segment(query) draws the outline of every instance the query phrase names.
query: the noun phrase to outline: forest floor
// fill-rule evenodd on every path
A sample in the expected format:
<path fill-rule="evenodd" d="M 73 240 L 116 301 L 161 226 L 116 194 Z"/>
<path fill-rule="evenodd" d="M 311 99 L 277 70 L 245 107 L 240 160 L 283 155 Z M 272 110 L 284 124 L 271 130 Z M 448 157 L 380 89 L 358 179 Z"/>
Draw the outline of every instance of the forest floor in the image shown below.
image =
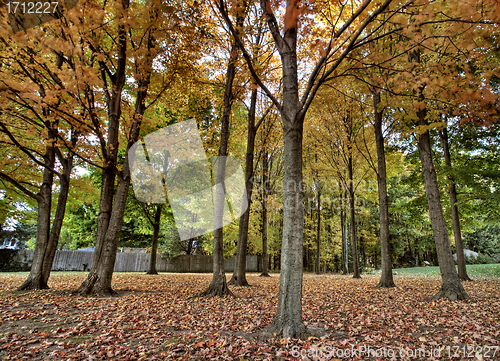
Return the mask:
<path fill-rule="evenodd" d="M 148 275 L 136 273 L 116 273 L 113 278 L 113 288 L 119 293 L 113 297 L 75 296 L 69 293 L 85 279 L 85 273 L 54 273 L 49 280 L 50 290 L 33 292 L 17 292 L 13 290 L 23 282 L 23 275 L 0 275 L 0 360 L 204 360 L 284 360 L 293 359 L 316 360 L 475 360 L 500 360 L 500 279 L 484 277 L 463 285 L 473 300 L 456 302 L 444 300 L 430 302 L 423 300 L 438 291 L 441 281 L 434 276 L 395 275 L 396 289 L 372 289 L 378 281 L 378 275 L 365 275 L 361 280 L 339 275 L 305 275 L 303 290 L 303 320 L 315 334 L 304 339 L 281 339 L 265 331 L 265 326 L 270 324 L 276 311 L 279 275 L 263 278 L 251 273 L 247 278 L 252 287 L 230 287 L 237 298 L 190 298 L 206 288 L 211 280 L 211 274 L 172 274 Z"/>

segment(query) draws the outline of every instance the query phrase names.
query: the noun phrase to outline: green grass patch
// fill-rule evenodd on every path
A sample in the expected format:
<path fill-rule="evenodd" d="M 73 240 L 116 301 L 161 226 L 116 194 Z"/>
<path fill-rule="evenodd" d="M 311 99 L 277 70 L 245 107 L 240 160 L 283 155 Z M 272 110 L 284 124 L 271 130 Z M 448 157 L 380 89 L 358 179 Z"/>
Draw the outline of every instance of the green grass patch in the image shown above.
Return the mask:
<path fill-rule="evenodd" d="M 24 278 L 28 276 L 29 274 L 29 272 L 0 272 L 0 277 L 12 277 L 19 276 Z"/>
<path fill-rule="evenodd" d="M 491 278 L 500 278 L 500 264 L 478 264 L 474 265 L 466 265 L 468 275 L 472 278 L 482 278 L 486 277 Z M 402 276 L 417 276 L 436 277 L 440 275 L 439 267 L 435 266 L 436 267 L 420 267 L 408 268 L 394 269 L 394 273 L 395 272 Z"/>

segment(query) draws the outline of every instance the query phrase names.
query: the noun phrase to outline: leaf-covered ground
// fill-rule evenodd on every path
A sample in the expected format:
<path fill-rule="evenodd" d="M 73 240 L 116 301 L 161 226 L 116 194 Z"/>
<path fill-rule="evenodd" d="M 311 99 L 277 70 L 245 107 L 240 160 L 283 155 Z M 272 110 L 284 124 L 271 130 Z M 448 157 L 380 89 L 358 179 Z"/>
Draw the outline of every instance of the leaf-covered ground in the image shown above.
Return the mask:
<path fill-rule="evenodd" d="M 72 296 L 69 291 L 76 288 L 84 278 L 84 274 L 53 274 L 49 280 L 50 290 L 38 292 L 12 292 L 24 279 L 18 276 L 0 277 L 0 360 L 160 360 L 165 359 L 271 360 L 298 359 L 428 360 L 433 359 L 456 360 L 500 360 L 500 281 L 496 279 L 482 279 L 463 285 L 474 301 L 451 302 L 447 301 L 427 302 L 423 300 L 439 290 L 440 278 L 395 276 L 398 289 L 373 289 L 378 276 L 365 276 L 359 281 L 346 276 L 330 275 L 324 276 L 304 275 L 303 311 L 305 323 L 313 330 L 326 329 L 325 334 L 303 340 L 288 340 L 276 338 L 262 330 L 272 321 L 276 310 L 279 275 L 264 279 L 255 274 L 247 277 L 253 287 L 232 287 L 237 298 L 190 298 L 210 284 L 211 274 L 163 274 L 154 276 L 135 273 L 123 273 L 114 275 L 113 286 L 119 293 L 117 297 Z"/>

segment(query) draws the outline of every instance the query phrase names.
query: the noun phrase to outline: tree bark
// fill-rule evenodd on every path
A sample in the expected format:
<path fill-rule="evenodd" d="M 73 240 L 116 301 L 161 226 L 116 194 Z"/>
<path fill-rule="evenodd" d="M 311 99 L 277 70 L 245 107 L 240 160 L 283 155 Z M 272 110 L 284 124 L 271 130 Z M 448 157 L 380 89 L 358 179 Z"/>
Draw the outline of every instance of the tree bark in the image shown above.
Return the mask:
<path fill-rule="evenodd" d="M 46 147 L 45 161 L 46 165 L 40 190 L 36 198 L 38 205 L 37 236 L 33 261 L 31 271 L 27 279 L 17 290 L 40 289 L 48 289 L 48 281 L 56 252 L 65 212 L 69 190 L 70 177 L 73 166 L 73 162 L 74 154 L 68 150 L 68 157 L 64 159 L 59 149 L 54 146 L 58 131 L 58 126 L 57 121 L 50 123 L 48 129 L 50 138 Z M 60 188 L 54 220 L 51 227 L 51 213 L 52 191 L 53 179 L 54 175 L 52 171 L 55 166 L 56 153 L 59 157 L 59 160 L 63 168 L 63 172 L 59 174 L 60 180 Z M 78 132 L 72 129 L 70 142 L 72 147 L 75 148 L 78 138 Z M 62 65 L 63 59 L 61 54 L 56 54 L 56 66 L 60 69 Z M 49 113 L 48 109 L 43 109 L 44 114 Z M 42 88 L 41 94 L 46 94 Z"/>
<path fill-rule="evenodd" d="M 316 264 L 316 274 L 321 274 L 320 263 L 320 243 L 321 223 L 320 204 L 321 198 L 321 194 L 320 183 L 318 179 L 317 184 L 317 215 L 318 219 L 317 220 L 317 229 L 316 240 L 317 245 Z"/>
<path fill-rule="evenodd" d="M 233 99 L 233 83 L 236 72 L 236 62 L 238 58 L 237 46 L 233 43 L 226 75 L 226 80 L 224 98 L 224 109 L 221 121 L 221 134 L 217 172 L 214 223 L 213 277 L 210 286 L 199 296 L 218 296 L 233 295 L 228 287 L 224 268 L 223 245 L 223 215 L 225 203 L 225 193 L 223 184 L 225 176 L 225 162 L 229 137 L 229 127 L 231 111 Z"/>
<path fill-rule="evenodd" d="M 154 274 L 152 275 L 158 274 L 156 267 L 157 250 L 159 234 L 162 208 L 162 204 L 158 204 L 156 209 L 153 226 L 153 230 L 152 245 L 150 261 L 149 269 L 147 274 Z"/>
<path fill-rule="evenodd" d="M 143 116 L 146 109 L 145 103 L 150 83 L 152 63 L 153 61 L 152 50 L 154 47 L 154 37 L 149 32 L 148 41 L 148 60 L 147 58 L 148 71 L 137 81 L 138 85 L 138 89 L 135 104 L 134 117 L 131 125 L 126 152 L 121 171 L 117 172 L 117 185 L 107 229 L 101 239 L 97 239 L 96 248 L 94 252 L 94 259 L 92 268 L 87 278 L 75 292 L 81 294 L 100 294 L 105 295 L 114 294 L 111 284 L 120 232 L 122 227 L 123 219 L 128 191 L 131 181 L 129 163 L 129 149 L 138 139 Z M 119 25 L 120 58 L 126 59 L 126 37 L 125 30 L 122 25 Z M 116 106 L 118 107 L 113 114 L 120 114 L 121 94 Z M 124 0 L 124 7 L 128 7 L 128 1 Z M 117 118 L 116 131 L 118 130 L 119 120 Z"/>
<path fill-rule="evenodd" d="M 348 171 L 349 193 L 350 224 L 351 236 L 351 241 L 353 264 L 353 278 L 361 278 L 359 267 L 358 258 L 356 226 L 355 209 L 355 196 L 353 174 L 353 166 L 352 147 L 351 142 L 352 140 L 350 136 L 352 129 L 350 129 L 349 138 L 348 153 Z M 349 124 L 348 127 L 351 128 L 353 124 Z"/>
<path fill-rule="evenodd" d="M 452 301 L 470 298 L 464 289 L 462 285 L 454 264 L 453 258 L 446 225 L 441 203 L 438 183 L 432 157 L 431 148 L 430 135 L 428 129 L 419 135 L 418 144 L 419 153 L 426 192 L 426 196 L 429 209 L 429 213 L 435 241 L 439 265 L 442 277 L 442 284 L 441 288 L 437 294 L 429 298 L 434 300 L 442 298 L 447 298 Z M 426 108 L 418 110 L 417 114 L 418 120 L 418 126 L 425 127 L 428 125 L 426 117 L 427 113 Z"/>
<path fill-rule="evenodd" d="M 385 154 L 384 138 L 382 129 L 383 115 L 378 109 L 380 101 L 380 92 L 374 89 L 373 93 L 375 121 L 374 126 L 377 154 L 377 164 L 378 162 L 377 176 L 379 199 L 380 223 L 381 260 L 381 264 L 382 271 L 380 280 L 376 287 L 379 288 L 384 287 L 386 288 L 395 287 L 393 278 L 392 263 L 390 244 L 389 217 L 389 208 L 387 190 L 387 178 Z"/>
<path fill-rule="evenodd" d="M 267 201 L 268 191 L 267 187 L 269 177 L 268 172 L 269 172 L 268 161 L 268 154 L 265 145 L 263 150 L 262 167 L 262 213 L 261 211 L 262 223 L 261 227 L 262 233 L 262 270 L 261 277 L 270 277 L 268 270 L 269 266 L 268 261 L 268 255 L 267 232 Z"/>
<path fill-rule="evenodd" d="M 56 211 L 50 231 L 48 243 L 43 266 L 42 269 L 42 276 L 46 285 L 49 278 L 58 244 L 63 222 L 69 193 L 70 177 L 73 167 L 73 154 L 69 153 L 67 159 L 61 159 L 63 166 L 63 171 L 60 178 L 60 188 Z M 77 140 L 74 137 L 74 146 Z"/>
<path fill-rule="evenodd" d="M 322 66 L 326 64 L 328 57 L 323 57 L 313 71 L 303 96 L 303 102 L 299 98 L 297 54 L 297 36 L 299 9 L 298 2 L 290 0 L 286 1 L 285 26 L 282 36 L 278 23 L 269 1 L 261 0 L 260 5 L 270 31 L 281 58 L 282 80 L 282 102 L 278 101 L 261 81 L 252 63 L 251 58 L 238 35 L 240 30 L 232 25 L 227 13 L 227 9 L 223 1 L 217 2 L 217 6 L 225 21 L 239 45 L 254 79 L 279 109 L 283 124 L 284 146 L 284 198 L 283 237 L 281 255 L 281 270 L 277 312 L 269 330 L 286 338 L 290 337 L 295 338 L 303 334 L 306 329 L 302 319 L 302 303 L 301 305 L 303 266 L 303 223 L 302 156 L 303 124 L 307 110 L 320 86 L 348 54 L 362 30 L 370 22 L 366 19 L 339 59 L 320 78 L 319 73 L 323 71 Z M 392 0 L 387 0 L 369 16 L 370 21 L 386 8 Z M 352 21 L 359 16 L 371 2 L 363 2 L 360 8 L 352 17 Z M 349 20 L 344 29 L 349 26 Z M 336 37 L 345 30 L 341 30 Z"/>
<path fill-rule="evenodd" d="M 283 76 L 283 105 L 281 113 L 283 126 L 284 142 L 284 207 L 280 281 L 277 312 L 270 328 L 271 332 L 275 332 L 286 338 L 297 338 L 307 330 L 302 319 L 302 288 L 303 266 L 303 206 L 302 175 L 302 148 L 304 115 L 301 111 L 301 105 L 298 92 L 298 73 L 296 49 L 297 43 L 297 29 L 293 27 L 286 30 L 283 39 L 283 46 L 280 52 Z"/>
<path fill-rule="evenodd" d="M 128 151 L 133 144 L 138 141 L 141 122 L 145 109 L 144 101 L 146 97 L 149 84 L 149 76 L 146 80 L 139 82 L 142 90 L 138 92 L 136 103 L 136 107 L 126 153 L 122 169 L 117 175 L 117 186 L 108 227 L 103 239 L 102 244 L 97 254 L 97 246 L 94 255 L 94 259 L 93 266 L 86 280 L 81 284 L 76 293 L 83 294 L 88 294 L 111 295 L 116 293 L 111 286 L 113 272 L 120 233 L 122 227 L 123 219 L 128 191 L 131 181 L 129 163 L 129 155 Z"/>
<path fill-rule="evenodd" d="M 344 204 L 344 192 L 340 192 L 341 202 L 341 210 L 340 217 L 341 226 L 342 248 L 342 272 L 345 276 L 349 273 L 348 262 L 348 248 L 347 233 L 346 214 Z"/>
<path fill-rule="evenodd" d="M 104 257 L 113 247 L 106 244 L 106 235 L 110 226 L 113 209 L 115 190 L 115 183 L 117 175 L 117 160 L 119 145 L 118 139 L 121 111 L 121 101 L 122 93 L 126 78 L 127 42 L 126 27 L 122 24 L 118 24 L 117 50 L 117 61 L 115 74 L 110 78 L 112 87 L 110 96 L 107 102 L 108 112 L 108 127 L 106 147 L 103 151 L 103 166 L 99 212 L 97 221 L 96 240 L 92 265 L 89 275 L 76 291 L 78 293 L 113 293 L 111 286 L 111 276 L 106 274 L 102 268 L 106 269 L 110 267 L 103 264 L 105 259 L 109 259 L 109 257 Z M 130 6 L 128 0 L 122 0 L 123 9 L 127 9 Z M 105 282 L 101 285 L 95 285 L 99 278 L 99 282 Z M 109 285 L 105 284 L 109 279 Z M 101 73 L 105 74 L 103 68 Z"/>
<path fill-rule="evenodd" d="M 248 207 L 242 216 L 240 216 L 237 249 L 234 272 L 229 283 L 240 286 L 249 286 L 249 285 L 246 279 L 246 260 L 249 222 L 251 202 L 253 189 L 252 176 L 253 178 L 253 163 L 256 133 L 257 129 L 255 125 L 255 121 L 257 94 L 257 89 L 253 89 L 251 95 L 251 102 L 248 119 L 247 146 L 245 164 L 245 183 L 247 195 L 247 203 Z"/>
<path fill-rule="evenodd" d="M 450 201 L 452 220 L 453 230 L 455 242 L 457 259 L 458 271 L 459 278 L 464 281 L 472 281 L 467 274 L 466 265 L 463 249 L 463 244 L 461 234 L 459 215 L 457 203 L 457 197 L 456 184 L 455 180 L 452 176 L 448 176 L 449 185 L 448 185 Z M 442 143 L 445 163 L 448 168 L 452 167 L 450 154 L 447 128 L 445 128 L 439 133 Z"/>
<path fill-rule="evenodd" d="M 302 202 L 303 194 L 299 188 L 302 183 L 302 123 L 290 125 L 284 118 L 284 132 L 285 136 L 284 143 L 284 160 L 285 182 L 282 250 L 281 255 L 281 270 L 277 312 L 270 329 L 284 337 L 297 338 L 306 331 L 302 319 L 302 285 L 303 263 L 302 257 L 303 243 L 303 206 Z M 284 98 L 285 105 L 288 99 Z"/>
<path fill-rule="evenodd" d="M 47 281 L 43 275 L 44 264 L 46 259 L 46 255 L 48 252 L 51 218 L 51 205 L 52 197 L 53 173 L 49 168 L 53 169 L 55 162 L 55 150 L 50 139 L 44 155 L 46 166 L 43 175 L 42 184 L 36 198 L 38 207 L 37 214 L 37 227 L 35 249 L 31 268 L 29 276 L 17 290 L 35 290 L 48 289 Z"/>
<path fill-rule="evenodd" d="M 193 245 L 194 241 L 196 238 L 194 239 L 190 239 L 188 242 L 187 251 L 186 249 L 186 254 L 189 255 L 192 253 L 193 249 Z"/>

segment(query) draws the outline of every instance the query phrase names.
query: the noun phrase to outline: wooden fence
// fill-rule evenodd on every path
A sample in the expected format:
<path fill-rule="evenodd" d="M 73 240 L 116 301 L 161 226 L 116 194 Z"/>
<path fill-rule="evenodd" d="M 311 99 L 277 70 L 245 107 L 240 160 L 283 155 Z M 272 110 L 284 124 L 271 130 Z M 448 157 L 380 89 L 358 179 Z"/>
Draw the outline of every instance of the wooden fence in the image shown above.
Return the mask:
<path fill-rule="evenodd" d="M 156 267 L 158 272 L 180 272 L 211 273 L 213 269 L 213 256 L 199 255 L 182 255 L 172 259 L 164 258 L 158 255 L 156 261 Z M 52 269 L 56 271 L 88 271 L 92 265 L 94 252 L 90 251 L 79 251 L 57 250 Z M 116 272 L 146 272 L 149 268 L 150 254 L 143 253 L 117 252 L 114 270 Z M 29 270 L 33 257 L 34 250 L 8 250 L 2 259 L 7 260 L 0 266 L 0 271 L 6 272 L 10 271 Z M 248 272 L 260 272 L 262 268 L 261 256 L 253 255 L 247 255 L 247 261 L 246 268 Z M 226 272 L 234 272 L 235 256 L 224 260 L 224 267 Z M 0 250 L 0 252 L 7 250 Z"/>

